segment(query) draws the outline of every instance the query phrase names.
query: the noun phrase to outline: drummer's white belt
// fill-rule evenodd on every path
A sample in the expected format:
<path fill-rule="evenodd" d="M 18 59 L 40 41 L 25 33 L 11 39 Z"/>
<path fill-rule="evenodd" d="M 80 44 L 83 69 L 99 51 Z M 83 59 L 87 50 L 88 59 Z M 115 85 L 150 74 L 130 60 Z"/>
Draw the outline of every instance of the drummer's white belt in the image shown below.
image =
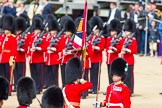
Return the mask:
<path fill-rule="evenodd" d="M 106 103 L 107 108 L 108 107 L 113 106 L 119 106 L 120 108 L 124 108 L 122 103 Z"/>

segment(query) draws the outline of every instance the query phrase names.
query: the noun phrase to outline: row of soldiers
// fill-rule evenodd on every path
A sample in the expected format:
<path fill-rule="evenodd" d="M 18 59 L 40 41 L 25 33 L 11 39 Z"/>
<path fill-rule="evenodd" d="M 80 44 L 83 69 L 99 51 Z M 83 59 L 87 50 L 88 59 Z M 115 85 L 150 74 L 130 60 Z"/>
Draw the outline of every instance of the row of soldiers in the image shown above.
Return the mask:
<path fill-rule="evenodd" d="M 92 83 L 87 81 L 83 79 L 80 79 L 82 75 L 82 64 L 79 58 L 77 57 L 72 57 L 67 63 L 65 71 L 68 73 L 65 76 L 65 80 L 66 84 L 62 91 L 58 86 L 53 85 L 47 88 L 47 89 L 43 94 L 41 103 L 38 98 L 37 100 L 40 104 L 40 108 L 80 108 L 80 101 L 81 93 L 91 88 L 92 87 Z M 97 98 L 93 104 L 95 108 L 105 107 L 110 108 L 115 108 L 113 107 L 120 108 L 130 108 L 131 104 L 130 97 L 130 92 L 129 88 L 122 82 L 125 80 L 126 74 L 125 74 L 127 66 L 127 62 L 122 58 L 117 58 L 113 60 L 111 67 L 111 74 L 113 81 L 113 83 L 108 86 L 107 89 L 105 100 L 101 102 L 99 102 Z M 32 103 L 33 99 L 35 99 L 36 97 L 36 87 L 35 82 L 32 78 L 28 77 L 23 77 L 19 79 L 17 86 L 17 98 L 19 105 L 19 106 L 15 108 L 29 108 Z M 3 77 L 0 77 L 0 106 L 1 108 L 3 104 L 3 100 L 7 100 L 8 99 L 9 87 L 9 83 L 7 79 Z"/>
<path fill-rule="evenodd" d="M 36 86 L 37 94 L 41 93 L 44 84 L 47 88 L 52 85 L 58 85 L 58 74 L 59 64 L 61 64 L 61 70 L 62 86 L 65 87 L 65 74 L 67 74 L 65 71 L 66 64 L 70 58 L 75 56 L 79 56 L 81 49 L 76 49 L 73 47 L 73 43 L 76 36 L 76 28 L 78 27 L 81 17 L 76 19 L 74 23 L 73 19 L 69 16 L 63 16 L 60 21 L 60 26 L 57 21 L 54 15 L 49 14 L 46 19 L 43 19 L 41 15 L 34 15 L 32 23 L 29 27 L 29 21 L 27 16 L 21 15 L 15 19 L 12 15 L 6 15 L 2 17 L 2 25 L 3 32 L 0 36 L 0 64 L 1 76 L 5 76 L 12 83 L 12 71 L 14 71 L 14 83 L 16 89 L 17 82 L 20 77 L 25 76 L 26 70 L 26 57 L 30 58 L 29 59 L 31 77 L 35 80 Z M 136 40 L 133 36 L 135 29 L 135 24 L 132 20 L 128 19 L 124 25 L 124 29 L 122 31 L 122 27 L 119 21 L 115 19 L 111 21 L 109 31 L 111 36 L 106 39 L 104 37 L 102 34 L 103 26 L 103 22 L 101 18 L 97 16 L 92 16 L 87 24 L 86 57 L 86 64 L 84 78 L 88 80 L 89 69 L 90 71 L 90 80 L 93 84 L 92 89 L 88 92 L 95 94 L 97 93 L 99 82 L 98 76 L 101 70 L 102 57 L 102 53 L 106 45 L 106 51 L 107 59 L 106 63 L 108 67 L 109 83 L 112 83 L 111 73 L 109 72 L 111 63 L 115 58 L 119 57 L 119 52 L 128 63 L 128 76 L 125 83 L 127 84 L 130 89 L 132 94 L 134 89 L 133 86 L 134 80 L 133 71 L 134 59 L 133 54 L 135 54 L 137 50 Z M 120 36 L 124 30 L 124 37 Z M 83 93 L 83 97 L 86 97 L 87 93 Z"/>

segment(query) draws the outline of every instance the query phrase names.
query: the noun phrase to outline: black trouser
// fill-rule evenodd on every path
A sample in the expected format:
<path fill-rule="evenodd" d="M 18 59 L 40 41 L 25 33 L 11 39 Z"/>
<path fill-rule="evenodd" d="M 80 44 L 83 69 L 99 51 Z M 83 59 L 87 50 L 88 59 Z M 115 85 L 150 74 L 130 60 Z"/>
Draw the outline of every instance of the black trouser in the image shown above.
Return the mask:
<path fill-rule="evenodd" d="M 44 63 L 32 63 L 31 65 L 30 63 L 30 68 L 31 76 L 35 82 L 36 86 L 36 90 L 40 92 L 42 91 L 43 85 L 43 71 Z"/>
<path fill-rule="evenodd" d="M 107 64 L 107 68 L 108 74 L 109 84 L 113 83 L 112 77 L 110 69 L 111 65 L 109 64 Z"/>
<path fill-rule="evenodd" d="M 98 83 L 99 67 L 100 63 L 93 63 L 91 64 L 90 75 L 90 81 L 91 81 L 93 85 L 92 89 L 95 91 L 97 91 L 97 86 L 99 86 Z"/>
<path fill-rule="evenodd" d="M 129 65 L 128 67 L 128 71 L 126 73 L 126 77 L 124 83 L 127 85 L 131 92 L 131 94 L 134 93 L 134 74 L 133 69 L 134 71 L 134 65 Z"/>
<path fill-rule="evenodd" d="M 9 63 L 0 63 L 0 76 L 3 76 L 8 79 L 9 82 L 10 80 L 10 68 Z"/>
<path fill-rule="evenodd" d="M 48 87 L 52 85 L 57 85 L 58 87 L 58 73 L 59 65 L 58 64 L 56 65 L 50 65 L 52 66 L 45 65 L 45 73 L 44 71 L 45 74 L 44 75 L 46 76 L 45 81 L 45 85 Z"/>
<path fill-rule="evenodd" d="M 65 68 L 66 64 L 61 64 L 61 73 L 62 83 L 62 87 L 66 86 L 65 85 Z"/>
<path fill-rule="evenodd" d="M 85 80 L 89 81 L 89 75 L 88 77 L 89 71 L 89 69 L 85 69 L 84 78 Z M 87 96 L 88 95 L 88 91 L 84 92 L 83 91 L 82 96 Z"/>
<path fill-rule="evenodd" d="M 26 70 L 26 62 L 16 62 L 14 72 L 14 84 L 16 88 L 17 84 L 17 83 L 20 78 L 24 76 L 25 76 Z"/>

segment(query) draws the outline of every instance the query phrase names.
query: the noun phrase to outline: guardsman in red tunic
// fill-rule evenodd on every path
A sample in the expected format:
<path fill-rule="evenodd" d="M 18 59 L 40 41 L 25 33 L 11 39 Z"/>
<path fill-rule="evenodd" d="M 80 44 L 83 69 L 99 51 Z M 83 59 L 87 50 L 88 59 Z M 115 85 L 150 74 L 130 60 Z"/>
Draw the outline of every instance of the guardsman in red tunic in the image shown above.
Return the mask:
<path fill-rule="evenodd" d="M 25 31 L 27 27 L 26 20 L 22 17 L 17 17 L 16 20 L 16 33 L 17 45 L 17 49 L 15 59 L 15 61 L 16 65 L 15 63 L 14 76 L 14 91 L 16 91 L 17 82 L 19 79 L 20 78 L 23 76 L 25 76 L 26 70 L 26 53 L 28 48 L 28 44 L 26 40 L 27 39 Z"/>
<path fill-rule="evenodd" d="M 114 59 L 111 65 L 111 72 L 113 83 L 110 84 L 107 88 L 106 97 L 104 101 L 102 102 L 95 102 L 93 105 L 97 108 L 103 107 L 110 108 L 131 108 L 130 91 L 129 89 L 123 82 L 126 76 L 125 73 L 127 70 L 127 65 L 128 65 L 126 61 L 122 58 L 118 58 Z"/>
<path fill-rule="evenodd" d="M 81 62 L 78 57 L 74 57 L 70 59 L 66 65 L 65 70 L 66 73 L 65 76 L 66 85 L 65 86 L 63 89 L 63 94 L 65 102 L 65 108 L 80 108 L 80 104 L 81 96 L 82 92 L 86 91 L 92 87 L 92 83 L 87 81 L 83 79 L 81 79 L 82 75 L 82 67 Z"/>
<path fill-rule="evenodd" d="M 76 54 L 72 52 L 73 50 L 72 43 L 75 35 L 73 34 L 76 32 L 76 28 L 74 23 L 75 22 L 71 20 L 67 20 L 64 26 L 65 32 L 66 33 L 62 36 L 61 37 L 59 43 L 58 42 L 61 52 L 62 50 L 61 55 L 61 61 L 60 59 L 61 65 L 61 71 L 62 85 L 64 88 L 65 84 L 65 68 L 66 64 L 70 58 L 74 57 L 75 55 Z"/>
<path fill-rule="evenodd" d="M 110 23 L 110 30 L 109 28 L 110 35 L 106 40 L 106 58 L 107 56 L 106 61 L 108 73 L 109 84 L 113 83 L 110 71 L 110 67 L 113 60 L 118 57 L 119 52 L 120 54 L 121 48 L 122 47 L 120 43 L 120 37 L 118 36 L 122 33 L 120 33 L 122 28 L 121 27 L 120 21 L 116 19 L 113 19 Z"/>
<path fill-rule="evenodd" d="M 19 105 L 20 106 L 15 107 L 18 108 L 29 108 L 30 106 L 31 103 L 32 105 L 32 101 L 35 97 L 36 99 L 36 87 L 35 83 L 33 79 L 29 77 L 21 77 L 18 82 L 17 87 L 17 97 Z"/>
<path fill-rule="evenodd" d="M 46 75 L 45 79 L 46 77 L 45 81 L 45 85 L 48 87 L 52 85 L 57 85 L 58 87 L 58 71 L 60 62 L 59 59 L 59 45 L 56 40 L 56 36 L 59 29 L 59 27 L 57 21 L 57 20 L 52 19 L 48 21 L 48 31 L 50 32 L 44 35 L 48 35 L 46 37 L 47 46 L 47 50 L 45 54 L 45 75 L 46 73 L 45 77 Z M 55 41 L 55 43 L 52 43 L 52 41 Z M 58 39 L 57 39 L 58 41 L 60 40 Z"/>
<path fill-rule="evenodd" d="M 90 19 L 90 24 L 93 29 L 95 25 L 96 26 L 98 27 L 94 30 L 94 33 L 92 37 L 91 35 L 90 41 L 92 45 L 92 55 L 90 57 L 91 62 L 90 75 L 90 81 L 92 82 L 93 86 L 91 90 L 90 89 L 90 93 L 95 94 L 97 93 L 97 90 L 100 85 L 98 85 L 98 76 L 101 70 L 102 57 L 102 51 L 104 50 L 105 46 L 105 40 L 103 35 L 101 34 L 100 33 L 100 32 L 103 28 L 103 22 L 101 18 L 97 16 L 95 16 Z"/>
<path fill-rule="evenodd" d="M 15 20 L 13 16 L 11 15 L 5 15 L 3 18 L 3 25 L 2 27 L 4 31 L 4 34 L 1 34 L 0 37 L 0 67 L 1 73 L 0 71 L 0 76 L 4 76 L 5 77 L 10 81 L 10 76 L 11 72 L 10 65 L 12 69 L 13 68 L 15 60 L 15 57 L 17 46 L 16 36 L 14 35 L 13 35 L 15 27 Z"/>
<path fill-rule="evenodd" d="M 63 95 L 61 88 L 57 87 L 59 86 L 54 85 L 52 86 L 50 86 L 43 94 L 41 104 L 42 102 L 42 107 L 40 108 L 63 108 L 64 104 L 64 100 Z"/>
<path fill-rule="evenodd" d="M 121 55 L 128 63 L 128 68 L 127 75 L 128 73 L 126 80 L 124 82 L 129 88 L 131 92 L 132 95 L 134 92 L 134 54 L 138 53 L 137 52 L 137 44 L 136 39 L 132 36 L 134 36 L 134 34 L 136 27 L 134 21 L 130 19 L 128 19 L 124 25 L 125 36 L 121 41 L 122 46 Z"/>
<path fill-rule="evenodd" d="M 3 102 L 3 100 L 7 100 L 8 99 L 9 91 L 9 82 L 5 77 L 1 76 L 0 77 L 0 107 L 2 108 Z"/>
<path fill-rule="evenodd" d="M 36 84 L 37 95 L 38 94 L 40 94 L 41 90 L 42 92 L 43 86 L 43 79 L 44 63 L 44 52 L 46 51 L 46 47 L 45 36 L 44 37 L 41 31 L 43 30 L 43 21 L 38 17 L 36 17 L 33 21 L 33 27 L 34 33 L 32 33 L 31 37 L 30 35 L 29 48 L 29 55 L 30 61 L 29 59 L 30 64 L 30 68 L 31 76 L 35 82 Z"/>

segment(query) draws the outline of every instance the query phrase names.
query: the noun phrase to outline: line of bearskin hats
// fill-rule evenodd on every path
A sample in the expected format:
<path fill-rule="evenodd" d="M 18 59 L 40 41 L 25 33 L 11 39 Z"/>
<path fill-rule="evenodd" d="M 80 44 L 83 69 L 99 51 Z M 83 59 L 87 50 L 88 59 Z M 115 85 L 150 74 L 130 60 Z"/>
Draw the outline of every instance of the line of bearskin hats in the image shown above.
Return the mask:
<path fill-rule="evenodd" d="M 7 14 L 6 15 L 5 14 L 3 18 L 3 22 L 2 29 L 4 30 L 8 30 L 12 32 L 10 33 L 14 33 L 15 29 L 15 20 L 14 16 L 10 15 L 11 14 Z"/>
<path fill-rule="evenodd" d="M 127 19 L 125 23 L 124 24 L 124 31 L 128 31 L 133 33 L 133 31 L 134 33 L 136 29 L 136 25 L 135 22 L 131 19 Z"/>
<path fill-rule="evenodd" d="M 76 80 L 81 78 L 82 70 L 81 68 L 82 66 L 80 59 L 76 57 L 74 57 L 70 59 L 67 63 L 65 67 L 65 80 L 66 84 L 70 84 L 74 82 Z"/>
<path fill-rule="evenodd" d="M 42 105 L 42 108 L 63 108 L 64 100 L 62 91 L 58 86 L 52 85 L 54 86 L 50 86 L 43 94 L 42 99 L 42 103 L 41 101 Z"/>
<path fill-rule="evenodd" d="M 28 28 L 30 25 L 30 20 L 27 14 L 22 13 L 22 14 L 19 15 L 19 17 L 21 17 L 25 19 L 26 20 L 26 24 Z"/>
<path fill-rule="evenodd" d="M 8 99 L 9 89 L 9 81 L 4 77 L 0 76 L 0 100 L 7 100 Z"/>
<path fill-rule="evenodd" d="M 43 20 L 41 17 L 42 16 L 37 15 L 35 17 L 34 15 L 32 22 L 33 20 L 32 24 L 32 28 L 33 30 L 37 29 L 42 30 L 44 29 Z"/>
<path fill-rule="evenodd" d="M 94 27 L 95 26 L 97 25 L 97 28 L 96 29 L 102 30 L 103 28 L 103 20 L 98 16 L 95 16 L 91 17 L 89 21 L 91 29 L 91 31 Z"/>
<path fill-rule="evenodd" d="M 80 21 L 82 17 L 77 17 L 75 20 L 75 25 L 77 28 L 78 29 Z M 86 29 L 87 35 L 89 35 L 91 31 L 90 29 L 90 25 L 88 21 L 87 22 L 87 26 L 86 24 L 87 30 Z"/>
<path fill-rule="evenodd" d="M 117 31 L 118 33 L 121 32 L 122 28 L 122 26 L 119 20 L 115 19 L 113 19 L 110 23 L 109 31 Z"/>
<path fill-rule="evenodd" d="M 60 29 L 64 29 L 64 27 L 65 23 L 69 20 L 70 20 L 74 21 L 73 20 L 71 16 L 62 16 L 60 19 Z"/>
<path fill-rule="evenodd" d="M 15 30 L 18 31 L 19 31 L 19 30 L 23 32 L 23 30 L 24 32 L 27 27 L 27 24 L 25 19 L 22 17 L 17 17 L 16 20 Z"/>
<path fill-rule="evenodd" d="M 115 75 L 122 76 L 122 81 L 124 81 L 125 77 L 125 73 L 127 70 L 127 65 L 128 65 L 126 61 L 122 58 L 117 58 L 115 59 L 114 59 L 111 65 L 110 72 L 111 70 L 111 75 Z"/>
<path fill-rule="evenodd" d="M 53 14 L 48 14 L 45 20 L 48 24 L 48 29 L 49 31 L 54 30 L 58 31 L 59 29 L 59 25 L 56 18 Z"/>
<path fill-rule="evenodd" d="M 75 24 L 73 20 L 67 20 L 64 26 L 65 31 L 68 31 L 74 33 L 76 32 L 76 28 Z"/>
<path fill-rule="evenodd" d="M 48 14 L 45 20 L 47 21 L 50 20 L 57 20 L 57 18 L 52 14 Z"/>
<path fill-rule="evenodd" d="M 36 97 L 36 88 L 35 83 L 33 79 L 29 77 L 23 77 L 19 79 L 17 86 L 17 98 L 20 106 L 21 105 L 29 106 L 34 98 Z"/>

